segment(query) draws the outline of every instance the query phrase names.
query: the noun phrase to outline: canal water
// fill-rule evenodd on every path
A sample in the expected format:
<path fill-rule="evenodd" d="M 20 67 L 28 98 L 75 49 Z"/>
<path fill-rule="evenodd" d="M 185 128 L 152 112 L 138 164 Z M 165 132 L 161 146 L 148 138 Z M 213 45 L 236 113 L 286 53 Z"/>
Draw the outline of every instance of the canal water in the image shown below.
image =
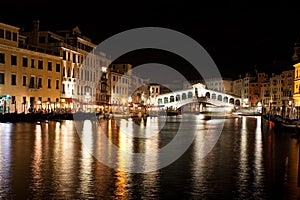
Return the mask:
<path fill-rule="evenodd" d="M 52 122 L 39 124 L 33 123 L 0 123 L 0 199 L 300 199 L 299 145 L 297 139 L 293 138 L 291 133 L 275 130 L 259 117 L 236 117 L 225 119 L 223 129 L 216 143 L 204 158 L 199 158 L 199 153 L 205 132 L 209 128 L 213 135 L 214 125 L 220 123 L 220 119 L 202 120 L 199 115 L 189 114 L 184 114 L 187 120 L 181 121 L 181 116 L 167 116 L 164 127 L 150 142 L 144 138 L 135 138 L 125 137 L 120 127 L 130 127 L 133 123 L 142 130 L 150 130 L 156 127 L 159 121 L 157 116 L 140 121 L 134 121 L 130 119 L 100 120 L 98 126 L 104 127 L 105 133 L 112 142 L 120 148 L 132 149 L 136 152 L 151 151 L 156 152 L 160 148 L 172 141 L 181 122 L 192 128 L 195 137 L 193 142 L 183 155 L 171 164 L 159 169 L 145 173 L 133 173 L 111 168 L 94 157 L 80 138 L 75 125 L 73 121 Z M 119 156 L 120 162 L 131 162 Z M 92 143 L 97 145 L 98 142 L 96 138 Z M 90 121 L 83 122 L 94 126 Z M 110 154 L 107 150 L 100 153 Z"/>

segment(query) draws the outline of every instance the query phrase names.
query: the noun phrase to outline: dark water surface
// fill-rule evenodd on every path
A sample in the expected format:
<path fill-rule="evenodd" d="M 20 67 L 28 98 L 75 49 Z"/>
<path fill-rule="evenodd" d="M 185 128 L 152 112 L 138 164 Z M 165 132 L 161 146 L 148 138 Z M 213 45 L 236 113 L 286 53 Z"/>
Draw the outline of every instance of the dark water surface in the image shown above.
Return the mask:
<path fill-rule="evenodd" d="M 260 117 L 240 117 L 225 119 L 222 133 L 216 144 L 206 157 L 200 160 L 199 155 L 204 133 L 207 128 L 213 129 L 215 123 L 219 123 L 218 119 L 206 120 L 201 120 L 198 115 L 187 115 L 187 121 L 182 122 L 192 127 L 195 140 L 185 153 L 171 165 L 148 173 L 131 173 L 113 169 L 103 164 L 92 156 L 80 139 L 75 127 L 74 121 L 51 122 L 38 124 L 30 123 L 0 123 L 0 199 L 296 199 L 300 199 L 299 154 L 299 145 L 296 139 L 291 137 L 291 133 L 287 133 L 279 131 L 275 132 L 267 123 L 262 123 Z M 136 152 L 152 151 L 154 152 L 171 141 L 176 132 L 181 116 L 169 116 L 164 129 L 150 141 L 146 139 L 134 139 L 126 138 L 118 126 L 130 127 L 134 121 L 122 119 L 118 120 L 99 120 L 100 126 L 105 128 L 106 134 L 110 140 L 120 148 L 131 149 Z M 146 122 L 138 122 L 140 129 L 153 130 L 159 126 L 158 118 L 148 118 Z M 131 162 L 120 155 L 117 159 L 120 163 Z M 90 142 L 97 145 L 96 139 Z M 102 153 L 110 154 L 107 151 Z"/>

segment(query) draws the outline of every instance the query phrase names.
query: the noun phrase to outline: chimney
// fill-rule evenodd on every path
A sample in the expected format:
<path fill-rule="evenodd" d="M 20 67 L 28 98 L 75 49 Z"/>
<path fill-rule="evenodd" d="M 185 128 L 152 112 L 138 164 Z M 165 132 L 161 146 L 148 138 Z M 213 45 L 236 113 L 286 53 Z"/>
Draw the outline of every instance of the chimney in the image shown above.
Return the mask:
<path fill-rule="evenodd" d="M 39 20 L 34 20 L 33 22 L 33 26 L 32 41 L 33 45 L 38 45 L 39 41 Z"/>

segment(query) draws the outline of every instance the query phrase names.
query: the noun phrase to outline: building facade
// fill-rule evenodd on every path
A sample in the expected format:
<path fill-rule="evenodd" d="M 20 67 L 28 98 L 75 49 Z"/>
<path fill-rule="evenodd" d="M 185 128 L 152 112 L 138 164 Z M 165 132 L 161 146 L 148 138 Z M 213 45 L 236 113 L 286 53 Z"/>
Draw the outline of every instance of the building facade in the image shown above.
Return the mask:
<path fill-rule="evenodd" d="M 59 101 L 60 97 L 61 79 L 60 69 L 61 67 L 62 61 L 61 57 L 49 52 L 44 48 L 37 48 L 36 46 L 26 45 L 26 37 L 20 35 L 19 28 L 11 26 L 6 24 L 0 23 L 0 95 L 2 100 L 0 107 L 1 112 L 32 112 L 36 110 L 44 110 L 49 111 L 60 107 Z"/>

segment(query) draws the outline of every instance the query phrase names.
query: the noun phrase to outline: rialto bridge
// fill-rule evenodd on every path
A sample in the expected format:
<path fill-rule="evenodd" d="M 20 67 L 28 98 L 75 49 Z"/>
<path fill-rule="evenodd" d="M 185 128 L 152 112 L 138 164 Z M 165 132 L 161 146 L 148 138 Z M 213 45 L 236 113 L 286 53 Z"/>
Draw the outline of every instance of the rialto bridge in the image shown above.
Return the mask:
<path fill-rule="evenodd" d="M 199 83 L 192 85 L 192 87 L 188 89 L 173 91 L 172 92 L 159 95 L 156 99 L 156 106 L 167 108 L 171 108 L 171 107 L 175 109 L 179 108 L 187 104 L 194 103 L 205 104 L 209 104 L 222 107 L 228 107 L 233 108 L 236 106 L 240 106 L 241 104 L 241 98 L 224 93 L 219 92 L 207 89 L 205 85 L 200 83 Z"/>

